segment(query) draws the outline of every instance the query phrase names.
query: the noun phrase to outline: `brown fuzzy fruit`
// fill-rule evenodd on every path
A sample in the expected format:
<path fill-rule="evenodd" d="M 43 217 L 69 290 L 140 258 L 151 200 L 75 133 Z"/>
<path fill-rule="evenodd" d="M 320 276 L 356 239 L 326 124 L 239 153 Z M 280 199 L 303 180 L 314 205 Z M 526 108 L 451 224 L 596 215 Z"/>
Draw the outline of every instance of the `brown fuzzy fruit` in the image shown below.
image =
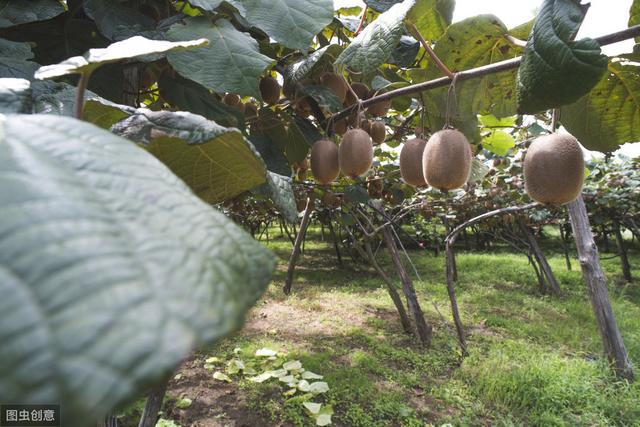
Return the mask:
<path fill-rule="evenodd" d="M 369 89 L 367 85 L 359 82 L 351 83 L 351 88 L 360 100 L 364 100 L 368 99 L 369 95 Z M 345 102 L 346 106 L 350 106 L 356 104 L 357 100 L 352 93 L 348 89 L 346 96 Z"/>
<path fill-rule="evenodd" d="M 328 190 L 322 197 L 321 200 L 322 203 L 325 207 L 330 208 L 336 209 L 336 208 L 340 207 L 341 202 L 340 198 Z"/>
<path fill-rule="evenodd" d="M 427 185 L 426 181 L 424 177 L 422 161 L 424 150 L 427 142 L 423 139 L 417 138 L 413 138 L 405 142 L 400 153 L 400 167 L 401 175 L 405 182 L 415 187 L 422 187 Z"/>
<path fill-rule="evenodd" d="M 344 102 L 346 97 L 347 91 L 347 85 L 343 77 L 339 75 L 332 73 L 323 73 L 320 78 L 321 84 L 331 89 L 336 95 L 340 101 L 340 102 Z"/>
<path fill-rule="evenodd" d="M 362 175 L 368 171 L 372 164 L 373 160 L 373 146 L 369 134 L 361 129 L 352 129 L 346 132 L 339 147 L 339 162 L 342 173 L 353 178 Z"/>
<path fill-rule="evenodd" d="M 370 134 L 371 128 L 371 123 L 370 121 L 365 119 L 360 122 L 360 128 L 366 132 Z"/>
<path fill-rule="evenodd" d="M 262 98 L 265 103 L 269 105 L 274 105 L 279 101 L 280 95 L 281 86 L 276 79 L 270 76 L 265 76 L 260 80 L 259 87 Z"/>
<path fill-rule="evenodd" d="M 386 135 L 386 126 L 384 122 L 379 120 L 378 120 L 371 122 L 369 133 L 375 145 L 378 145 L 384 142 Z"/>
<path fill-rule="evenodd" d="M 582 150 L 576 138 L 568 134 L 552 134 L 536 138 L 532 143 L 527 152 L 524 162 L 524 168 L 525 188 L 527 193 L 532 199 L 545 204 L 563 204 L 571 202 L 577 198 L 581 192 L 583 186 L 585 165 Z"/>
<path fill-rule="evenodd" d="M 228 93 L 223 97 L 223 103 L 229 106 L 238 106 L 239 103 L 240 105 L 241 99 L 238 94 Z"/>
<path fill-rule="evenodd" d="M 333 129 L 336 134 L 341 135 L 341 136 L 345 134 L 348 129 L 348 125 L 346 119 L 341 119 L 333 124 Z"/>
<path fill-rule="evenodd" d="M 373 104 L 368 107 L 367 111 L 371 116 L 378 117 L 385 116 L 388 112 L 391 106 L 391 100 L 384 100 Z M 374 94 L 370 95 L 374 97 Z"/>
<path fill-rule="evenodd" d="M 328 184 L 335 180 L 339 175 L 340 171 L 339 160 L 339 149 L 333 141 L 326 139 L 321 139 L 313 144 L 311 152 L 311 170 L 317 183 L 325 185 Z"/>
<path fill-rule="evenodd" d="M 445 191 L 461 187 L 466 183 L 470 172 L 472 160 L 472 153 L 468 140 L 461 132 L 451 129 L 447 129 L 436 132 L 432 135 L 428 141 L 423 152 L 422 163 L 424 177 L 427 183 L 433 187 Z"/>
<path fill-rule="evenodd" d="M 256 106 L 252 104 L 248 103 L 245 106 L 244 114 L 247 119 L 254 119 L 258 117 L 258 110 Z"/>

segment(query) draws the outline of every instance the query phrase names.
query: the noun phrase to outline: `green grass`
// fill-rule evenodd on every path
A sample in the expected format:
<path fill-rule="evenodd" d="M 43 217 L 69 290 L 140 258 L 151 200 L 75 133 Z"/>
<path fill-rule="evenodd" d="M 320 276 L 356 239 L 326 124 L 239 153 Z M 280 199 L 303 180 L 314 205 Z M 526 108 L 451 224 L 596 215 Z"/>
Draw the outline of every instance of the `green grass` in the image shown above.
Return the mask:
<path fill-rule="evenodd" d="M 285 318 L 286 324 L 270 324 L 271 329 L 251 334 L 242 331 L 211 350 L 210 355 L 228 354 L 237 346 L 248 354 L 265 346 L 289 352 L 292 358 L 300 358 L 304 367 L 323 375 L 331 390 L 320 400 L 334 407 L 334 424 L 348 426 L 388 426 L 461 425 L 640 426 L 640 386 L 615 381 L 602 355 L 602 346 L 577 261 L 573 259 L 573 271 L 568 271 L 554 239 L 545 239 L 545 252 L 564 292 L 561 298 L 543 295 L 538 292 L 536 277 L 524 256 L 502 251 L 488 253 L 460 252 L 457 256 L 459 279 L 455 286 L 463 322 L 468 332 L 470 355 L 462 359 L 453 333 L 444 276 L 444 259 L 429 252 L 408 251 L 421 280 L 412 275 L 426 318 L 434 327 L 433 346 L 424 349 L 415 339 L 404 334 L 382 281 L 368 267 L 354 264 L 344 253 L 345 266 L 338 268 L 331 243 L 321 241 L 316 229 L 311 231 L 297 270 L 292 296 L 286 298 L 281 292 L 291 242 L 273 239 L 268 245 L 279 256 L 281 265 L 257 312 L 276 303 L 304 317 Z M 640 362 L 640 281 L 623 285 L 617 258 L 603 260 L 613 307 L 632 360 Z M 255 384 L 244 381 L 238 387 L 247 395 L 251 410 L 261 414 L 267 425 L 313 425 L 298 401 L 283 398 L 278 384 Z M 640 277 L 640 252 L 635 248 L 630 253 L 634 276 Z M 395 277 L 391 262 L 381 250 L 379 259 L 384 269 Z M 437 306 L 448 323 L 443 322 L 433 305 Z"/>

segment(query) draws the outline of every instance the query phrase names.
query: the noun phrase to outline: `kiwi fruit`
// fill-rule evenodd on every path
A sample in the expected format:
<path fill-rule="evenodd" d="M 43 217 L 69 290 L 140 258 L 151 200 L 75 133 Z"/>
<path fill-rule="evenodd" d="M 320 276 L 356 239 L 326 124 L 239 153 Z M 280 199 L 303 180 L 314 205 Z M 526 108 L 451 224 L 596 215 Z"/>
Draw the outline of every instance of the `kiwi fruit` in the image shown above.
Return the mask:
<path fill-rule="evenodd" d="M 356 104 L 359 98 L 361 100 L 367 100 L 369 96 L 369 89 L 367 85 L 359 82 L 351 83 L 351 88 L 353 92 L 357 95 L 358 99 L 357 100 L 354 96 L 348 89 L 345 101 L 346 106 L 350 106 Z"/>
<path fill-rule="evenodd" d="M 380 101 L 371 105 L 367 108 L 367 112 L 374 117 L 378 117 L 385 116 L 388 112 L 391 106 L 391 100 L 386 100 Z M 371 96 L 375 96 L 375 93 L 372 93 Z"/>
<path fill-rule="evenodd" d="M 360 124 L 360 128 L 371 135 L 371 123 L 370 121 L 365 119 L 366 120 L 361 120 Z"/>
<path fill-rule="evenodd" d="M 265 76 L 260 80 L 259 87 L 262 98 L 265 103 L 269 105 L 274 105 L 279 101 L 280 97 L 280 92 L 281 88 L 280 85 L 276 79 L 270 76 Z"/>
<path fill-rule="evenodd" d="M 534 140 L 527 151 L 524 162 L 524 168 L 525 190 L 532 199 L 544 204 L 565 204 L 573 201 L 580 195 L 583 185 L 585 164 L 582 150 L 576 138 L 568 134 L 552 134 L 539 137 Z"/>
<path fill-rule="evenodd" d="M 460 131 L 453 129 L 446 129 L 437 132 L 432 135 L 427 142 L 423 153 L 422 164 L 424 177 L 427 183 L 433 187 L 443 191 L 455 189 L 462 186 L 467 182 L 471 168 L 472 158 L 472 154 L 470 145 L 466 137 Z"/>
<path fill-rule="evenodd" d="M 326 207 L 335 209 L 339 207 L 341 203 L 340 198 L 331 192 L 327 190 L 323 195 L 321 199 L 322 204 Z"/>
<path fill-rule="evenodd" d="M 371 166 L 373 161 L 373 147 L 371 139 L 368 133 L 361 129 L 350 129 L 344 135 L 341 143 L 339 147 L 339 162 L 342 173 L 347 176 L 354 178 L 367 172 Z"/>
<path fill-rule="evenodd" d="M 326 185 L 332 182 L 338 177 L 340 172 L 339 159 L 339 149 L 333 141 L 326 139 L 321 139 L 314 143 L 311 150 L 311 160 L 310 162 L 311 170 L 315 179 L 319 184 Z"/>
<path fill-rule="evenodd" d="M 336 95 L 342 104 L 345 100 L 346 96 L 348 90 L 347 85 L 343 77 L 334 73 L 327 73 L 322 74 L 320 78 L 321 84 L 331 89 Z"/>
<path fill-rule="evenodd" d="M 333 129 L 336 134 L 341 135 L 341 136 L 345 134 L 348 129 L 348 125 L 346 119 L 341 119 L 333 124 Z"/>
<path fill-rule="evenodd" d="M 241 100 L 240 96 L 236 94 L 231 93 L 227 93 L 223 98 L 223 103 L 229 106 L 233 106 L 234 107 L 238 106 L 239 103 L 240 105 Z"/>
<path fill-rule="evenodd" d="M 386 133 L 386 126 L 384 122 L 380 120 L 378 120 L 371 122 L 369 133 L 375 145 L 378 145 L 385 141 Z"/>
<path fill-rule="evenodd" d="M 402 178 L 406 183 L 415 187 L 422 187 L 427 185 L 424 177 L 422 161 L 424 150 L 427 142 L 423 139 L 419 138 L 413 138 L 405 142 L 400 153 L 400 170 Z"/>
<path fill-rule="evenodd" d="M 246 103 L 245 106 L 244 114 L 247 119 L 254 119 L 258 117 L 258 110 L 256 106 L 250 103 Z"/>

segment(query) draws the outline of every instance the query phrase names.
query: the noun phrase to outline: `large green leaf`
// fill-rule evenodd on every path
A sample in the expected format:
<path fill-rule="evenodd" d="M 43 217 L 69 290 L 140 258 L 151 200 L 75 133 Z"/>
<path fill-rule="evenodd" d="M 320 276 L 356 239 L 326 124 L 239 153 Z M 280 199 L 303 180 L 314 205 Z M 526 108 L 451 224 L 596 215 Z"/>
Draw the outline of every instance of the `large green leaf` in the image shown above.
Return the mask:
<path fill-rule="evenodd" d="M 434 50 L 451 71 L 457 72 L 513 58 L 521 54 L 522 49 L 510 43 L 505 36 L 509 31 L 498 18 L 492 15 L 479 15 L 451 25 L 436 44 Z M 455 106 L 452 111 L 462 116 L 474 116 L 480 113 L 485 114 L 489 112 L 498 117 L 510 116 L 516 113 L 515 71 L 504 71 L 457 83 L 456 90 Z M 442 88 L 423 93 L 425 98 L 432 100 L 436 110 L 445 113 L 449 88 Z M 423 80 L 429 80 L 441 77 L 442 73 L 434 63 L 430 62 Z"/>
<path fill-rule="evenodd" d="M 35 72 L 39 67 L 39 65 L 28 60 L 33 59 L 33 53 L 28 43 L 15 42 L 0 38 L 0 78 L 16 78 L 32 80 Z"/>
<path fill-rule="evenodd" d="M 32 107 L 32 99 L 30 83 L 28 80 L 11 78 L 0 78 L 0 114 L 17 113 L 31 113 Z"/>
<path fill-rule="evenodd" d="M 35 77 L 42 80 L 54 78 L 72 74 L 78 74 L 92 71 L 102 65 L 127 59 L 140 58 L 149 55 L 159 54 L 179 50 L 198 48 L 207 45 L 208 41 L 202 38 L 187 41 L 173 42 L 161 40 L 151 40 L 141 36 L 136 36 L 122 41 L 114 43 L 103 49 L 90 49 L 85 55 L 70 58 L 58 64 L 43 66 L 36 72 Z"/>
<path fill-rule="evenodd" d="M 343 109 L 343 103 L 333 90 L 327 86 L 311 84 L 302 88 L 301 93 L 305 95 L 309 96 L 315 100 L 321 108 L 335 113 Z"/>
<path fill-rule="evenodd" d="M 178 75 L 172 76 L 168 73 L 163 74 L 158 82 L 161 96 L 167 103 L 181 111 L 188 111 L 205 117 L 223 126 L 240 128 L 244 127 L 244 115 L 238 108 L 229 106 L 223 103 L 213 94 L 207 89 L 201 85 L 191 80 L 186 79 Z"/>
<path fill-rule="evenodd" d="M 189 0 L 189 3 L 193 6 L 201 8 L 204 10 L 209 11 L 213 11 L 224 1 L 222 0 Z"/>
<path fill-rule="evenodd" d="M 452 21 L 455 4 L 455 0 L 416 0 L 416 4 L 407 15 L 407 19 L 416 25 L 422 36 L 427 40 L 436 40 L 443 34 Z"/>
<path fill-rule="evenodd" d="M 600 46 L 595 40 L 586 38 L 578 41 L 572 41 L 582 22 L 588 6 L 582 6 L 577 0 L 545 0 L 539 13 L 526 46 L 524 55 L 519 69 L 517 87 L 518 111 L 523 114 L 532 114 L 544 110 L 561 106 L 574 102 L 586 94 L 598 83 L 607 67 L 607 57 L 601 54 Z"/>
<path fill-rule="evenodd" d="M 299 50 L 306 54 L 313 39 L 323 28 L 331 23 L 333 18 L 333 0 L 306 0 L 302 3 L 298 0 L 226 0 L 237 7 L 250 24 L 263 30 L 272 38 L 278 42 L 290 48 Z"/>
<path fill-rule="evenodd" d="M 306 76 L 313 76 L 323 63 L 327 62 L 332 63 L 341 50 L 340 46 L 334 44 L 330 44 L 312 53 L 306 58 L 288 65 L 285 70 L 285 80 L 294 83 L 301 82 Z"/>
<path fill-rule="evenodd" d="M 638 96 L 640 92 L 640 69 L 637 65 L 620 62 L 611 62 L 608 67 L 609 71 L 592 90 L 591 92 L 574 103 L 561 108 L 560 120 L 564 127 L 572 134 L 588 149 L 603 152 L 611 152 L 624 143 L 640 141 L 640 100 Z"/>
<path fill-rule="evenodd" d="M 415 4 L 415 0 L 406 0 L 401 3 L 395 4 L 365 28 L 337 58 L 336 63 L 344 65 L 350 70 L 366 74 L 371 74 L 382 64 L 387 61 L 405 31 L 403 20 L 409 11 Z"/>
<path fill-rule="evenodd" d="M 277 174 L 287 176 L 291 174 L 291 167 L 280 146 L 272 141 L 270 138 L 263 134 L 252 134 L 249 138 L 251 142 L 259 153 L 266 165 L 268 170 Z"/>
<path fill-rule="evenodd" d="M 628 23 L 629 27 L 640 24 L 640 0 L 633 0 L 633 2 L 631 6 L 629 14 L 631 14 L 630 15 Z M 640 42 L 640 37 L 636 37 L 635 39 L 637 43 Z"/>
<path fill-rule="evenodd" d="M 259 80 L 265 69 L 271 65 L 273 61 L 259 52 L 257 41 L 248 35 L 235 29 L 229 21 L 223 19 L 217 20 L 213 25 L 207 17 L 195 17 L 186 19 L 185 24 L 175 24 L 166 35 L 172 40 L 189 40 L 194 38 L 205 37 L 211 42 L 208 47 L 189 52 L 180 52 L 167 55 L 169 61 L 176 71 L 185 77 L 195 81 L 216 92 L 227 92 L 236 93 L 243 96 L 253 96 L 260 99 Z"/>
<path fill-rule="evenodd" d="M 292 182 L 291 178 L 286 176 L 281 175 L 272 172 L 268 172 L 267 177 L 267 184 L 271 198 L 279 209 L 284 218 L 291 223 L 297 222 L 298 217 L 298 213 L 295 198 L 293 191 Z"/>
<path fill-rule="evenodd" d="M 275 264 L 272 254 L 232 222 L 200 200 L 160 162 L 135 144 L 89 124 L 65 117 L 32 115 L 18 116 L 3 116 L 0 135 L 0 311 L 4 317 L 0 325 L 0 401 L 30 404 L 53 402 L 62 405 L 65 427 L 95 426 L 95 421 L 115 407 L 127 403 L 164 378 L 195 348 L 211 343 L 241 326 L 243 315 L 265 289 Z"/>
<path fill-rule="evenodd" d="M 111 130 L 115 133 L 142 144 L 154 155 L 164 163 L 178 176 L 200 197 L 208 203 L 216 203 L 230 198 L 264 183 L 266 179 L 266 166 L 251 143 L 247 141 L 238 129 L 222 127 L 200 116 L 184 112 L 172 112 L 166 111 L 156 112 L 140 109 L 135 114 L 113 126 Z"/>
<path fill-rule="evenodd" d="M 64 12 L 64 7 L 59 0 L 0 0 L 0 28 L 5 28 L 30 22 L 46 20 L 54 17 Z"/>
<path fill-rule="evenodd" d="M 100 32 L 107 38 L 111 40 L 118 41 L 139 35 L 145 35 L 155 28 L 155 22 L 152 18 L 141 13 L 136 9 L 124 6 L 117 0 L 84 0 L 84 9 L 88 16 L 94 20 Z"/>
<path fill-rule="evenodd" d="M 123 110 L 122 106 L 117 105 L 104 100 L 93 99 L 85 102 L 83 113 L 83 120 L 102 128 L 108 130 L 115 124 L 123 120 L 135 112 L 135 108 L 131 107 L 131 111 Z"/>

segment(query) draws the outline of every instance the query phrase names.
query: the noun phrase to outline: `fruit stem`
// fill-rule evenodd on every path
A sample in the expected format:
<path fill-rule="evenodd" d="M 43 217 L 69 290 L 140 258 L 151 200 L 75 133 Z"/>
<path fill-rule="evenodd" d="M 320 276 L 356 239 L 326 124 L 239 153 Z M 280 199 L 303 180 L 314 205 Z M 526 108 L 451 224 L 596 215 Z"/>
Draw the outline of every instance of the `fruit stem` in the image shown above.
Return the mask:
<path fill-rule="evenodd" d="M 409 23 L 408 25 L 410 29 L 414 34 L 439 69 L 448 77 L 453 80 L 454 75 L 448 68 L 440 59 L 422 36 L 417 27 L 413 23 Z"/>

